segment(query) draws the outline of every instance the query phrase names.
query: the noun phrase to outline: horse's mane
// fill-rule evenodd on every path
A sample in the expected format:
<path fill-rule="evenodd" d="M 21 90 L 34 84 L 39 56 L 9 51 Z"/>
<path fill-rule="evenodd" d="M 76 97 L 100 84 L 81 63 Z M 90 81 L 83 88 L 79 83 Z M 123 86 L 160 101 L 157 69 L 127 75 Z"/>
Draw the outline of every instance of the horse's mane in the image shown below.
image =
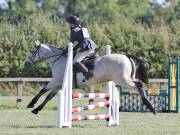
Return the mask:
<path fill-rule="evenodd" d="M 43 43 L 43 45 L 48 46 L 54 53 L 58 52 L 56 53 L 61 53 L 64 49 L 65 48 L 59 47 L 56 46 L 58 45 L 50 44 Z"/>
<path fill-rule="evenodd" d="M 57 47 L 57 45 L 51 44 L 43 44 L 49 46 L 51 48 L 55 48 L 60 50 L 64 50 L 65 49 L 61 47 Z"/>

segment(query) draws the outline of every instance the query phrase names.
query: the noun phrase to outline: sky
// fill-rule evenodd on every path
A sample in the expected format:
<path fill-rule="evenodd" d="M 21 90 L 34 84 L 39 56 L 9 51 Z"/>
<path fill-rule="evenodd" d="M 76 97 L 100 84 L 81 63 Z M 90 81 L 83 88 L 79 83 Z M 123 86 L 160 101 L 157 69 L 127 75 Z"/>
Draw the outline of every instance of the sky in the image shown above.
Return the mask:
<path fill-rule="evenodd" d="M 170 0 L 150 0 L 150 2 L 154 2 L 159 5 L 160 5 L 165 8 L 166 6 L 167 8 L 170 4 Z"/>

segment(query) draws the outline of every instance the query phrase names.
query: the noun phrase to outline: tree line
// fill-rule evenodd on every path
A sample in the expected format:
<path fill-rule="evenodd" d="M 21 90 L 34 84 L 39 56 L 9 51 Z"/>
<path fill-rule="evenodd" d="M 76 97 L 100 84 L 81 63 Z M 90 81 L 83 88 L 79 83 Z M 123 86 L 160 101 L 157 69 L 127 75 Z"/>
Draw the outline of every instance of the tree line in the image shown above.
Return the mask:
<path fill-rule="evenodd" d="M 65 21 L 66 17 L 71 14 L 75 14 L 80 16 L 83 26 L 88 27 L 92 39 L 99 45 L 101 54 L 103 54 L 106 45 L 111 45 L 113 53 L 132 54 L 142 58 L 149 64 L 149 77 L 166 78 L 167 74 L 168 58 L 180 56 L 180 2 L 177 0 L 171 1 L 171 5 L 165 8 L 158 5 L 156 6 L 151 6 L 148 0 L 90 0 L 92 1 L 84 0 L 83 1 L 77 0 L 44 0 L 42 4 L 37 1 L 31 0 L 21 0 L 11 4 L 11 8 L 6 11 L 0 11 L 0 77 L 50 77 L 51 74 L 50 69 L 46 63 L 37 63 L 33 69 L 29 70 L 24 67 L 24 61 L 34 46 L 34 41 L 38 39 L 39 40 L 46 43 L 53 44 L 58 47 L 65 47 L 69 40 L 69 34 L 70 32 L 68 26 Z"/>

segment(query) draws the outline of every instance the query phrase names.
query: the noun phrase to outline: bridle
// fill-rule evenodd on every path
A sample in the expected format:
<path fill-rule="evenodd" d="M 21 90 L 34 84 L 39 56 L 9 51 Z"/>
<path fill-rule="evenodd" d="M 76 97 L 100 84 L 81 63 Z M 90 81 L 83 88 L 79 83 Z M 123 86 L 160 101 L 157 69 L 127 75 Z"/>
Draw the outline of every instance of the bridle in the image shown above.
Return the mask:
<path fill-rule="evenodd" d="M 39 48 L 40 50 L 41 43 L 37 46 L 35 46 L 36 49 L 33 53 L 31 57 L 29 57 L 29 60 L 32 62 L 30 63 L 34 63 L 34 60 L 37 54 L 38 54 L 39 59 L 40 59 Z"/>
<path fill-rule="evenodd" d="M 46 57 L 41 57 L 39 52 L 41 45 L 41 43 L 38 44 L 40 45 L 35 46 L 36 49 L 33 53 L 31 57 L 29 57 L 29 61 L 30 59 L 31 63 L 34 63 L 34 60 L 36 57 L 37 54 L 38 56 L 39 61 L 41 59 L 42 60 L 46 60 L 53 57 L 60 56 L 52 62 L 54 63 L 62 56 L 64 56 L 62 54 L 58 54 Z"/>

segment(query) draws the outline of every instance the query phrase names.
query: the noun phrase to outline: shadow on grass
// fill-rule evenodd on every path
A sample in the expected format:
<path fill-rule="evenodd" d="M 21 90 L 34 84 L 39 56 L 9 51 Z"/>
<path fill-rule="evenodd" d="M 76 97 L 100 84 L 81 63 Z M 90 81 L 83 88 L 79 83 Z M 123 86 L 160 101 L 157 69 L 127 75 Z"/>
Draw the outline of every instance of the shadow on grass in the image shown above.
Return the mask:
<path fill-rule="evenodd" d="M 37 128 L 55 128 L 55 126 L 50 126 L 46 125 L 48 126 L 24 126 L 24 128 L 36 129 Z"/>
<path fill-rule="evenodd" d="M 73 128 L 85 128 L 85 126 L 79 125 L 72 125 Z"/>
<path fill-rule="evenodd" d="M 43 126 L 37 126 L 39 125 L 33 126 L 24 126 L 12 125 L 8 126 L 10 125 L 6 126 L 0 126 L 1 127 L 7 127 L 5 128 L 9 127 L 7 128 L 12 128 L 16 129 L 21 128 L 33 129 L 42 128 L 57 128 L 54 126 L 47 126 L 49 125 Z"/>
<path fill-rule="evenodd" d="M 13 126 L 7 126 L 5 127 L 17 129 L 20 128 L 34 129 L 41 128 L 49 128 L 47 129 L 54 128 L 58 128 L 55 126 L 50 126 L 46 125 L 44 126 L 40 125 L 32 126 L 19 126 L 15 125 L 17 126 L 13 125 L 15 126 L 11 125 Z M 85 128 L 85 126 L 79 125 L 73 125 L 73 128 Z M 3 127 L 4 127 L 4 126 L 3 125 Z M 66 127 L 65 126 L 65 128 L 66 128 Z M 93 126 L 93 128 L 94 128 L 94 127 Z"/>

